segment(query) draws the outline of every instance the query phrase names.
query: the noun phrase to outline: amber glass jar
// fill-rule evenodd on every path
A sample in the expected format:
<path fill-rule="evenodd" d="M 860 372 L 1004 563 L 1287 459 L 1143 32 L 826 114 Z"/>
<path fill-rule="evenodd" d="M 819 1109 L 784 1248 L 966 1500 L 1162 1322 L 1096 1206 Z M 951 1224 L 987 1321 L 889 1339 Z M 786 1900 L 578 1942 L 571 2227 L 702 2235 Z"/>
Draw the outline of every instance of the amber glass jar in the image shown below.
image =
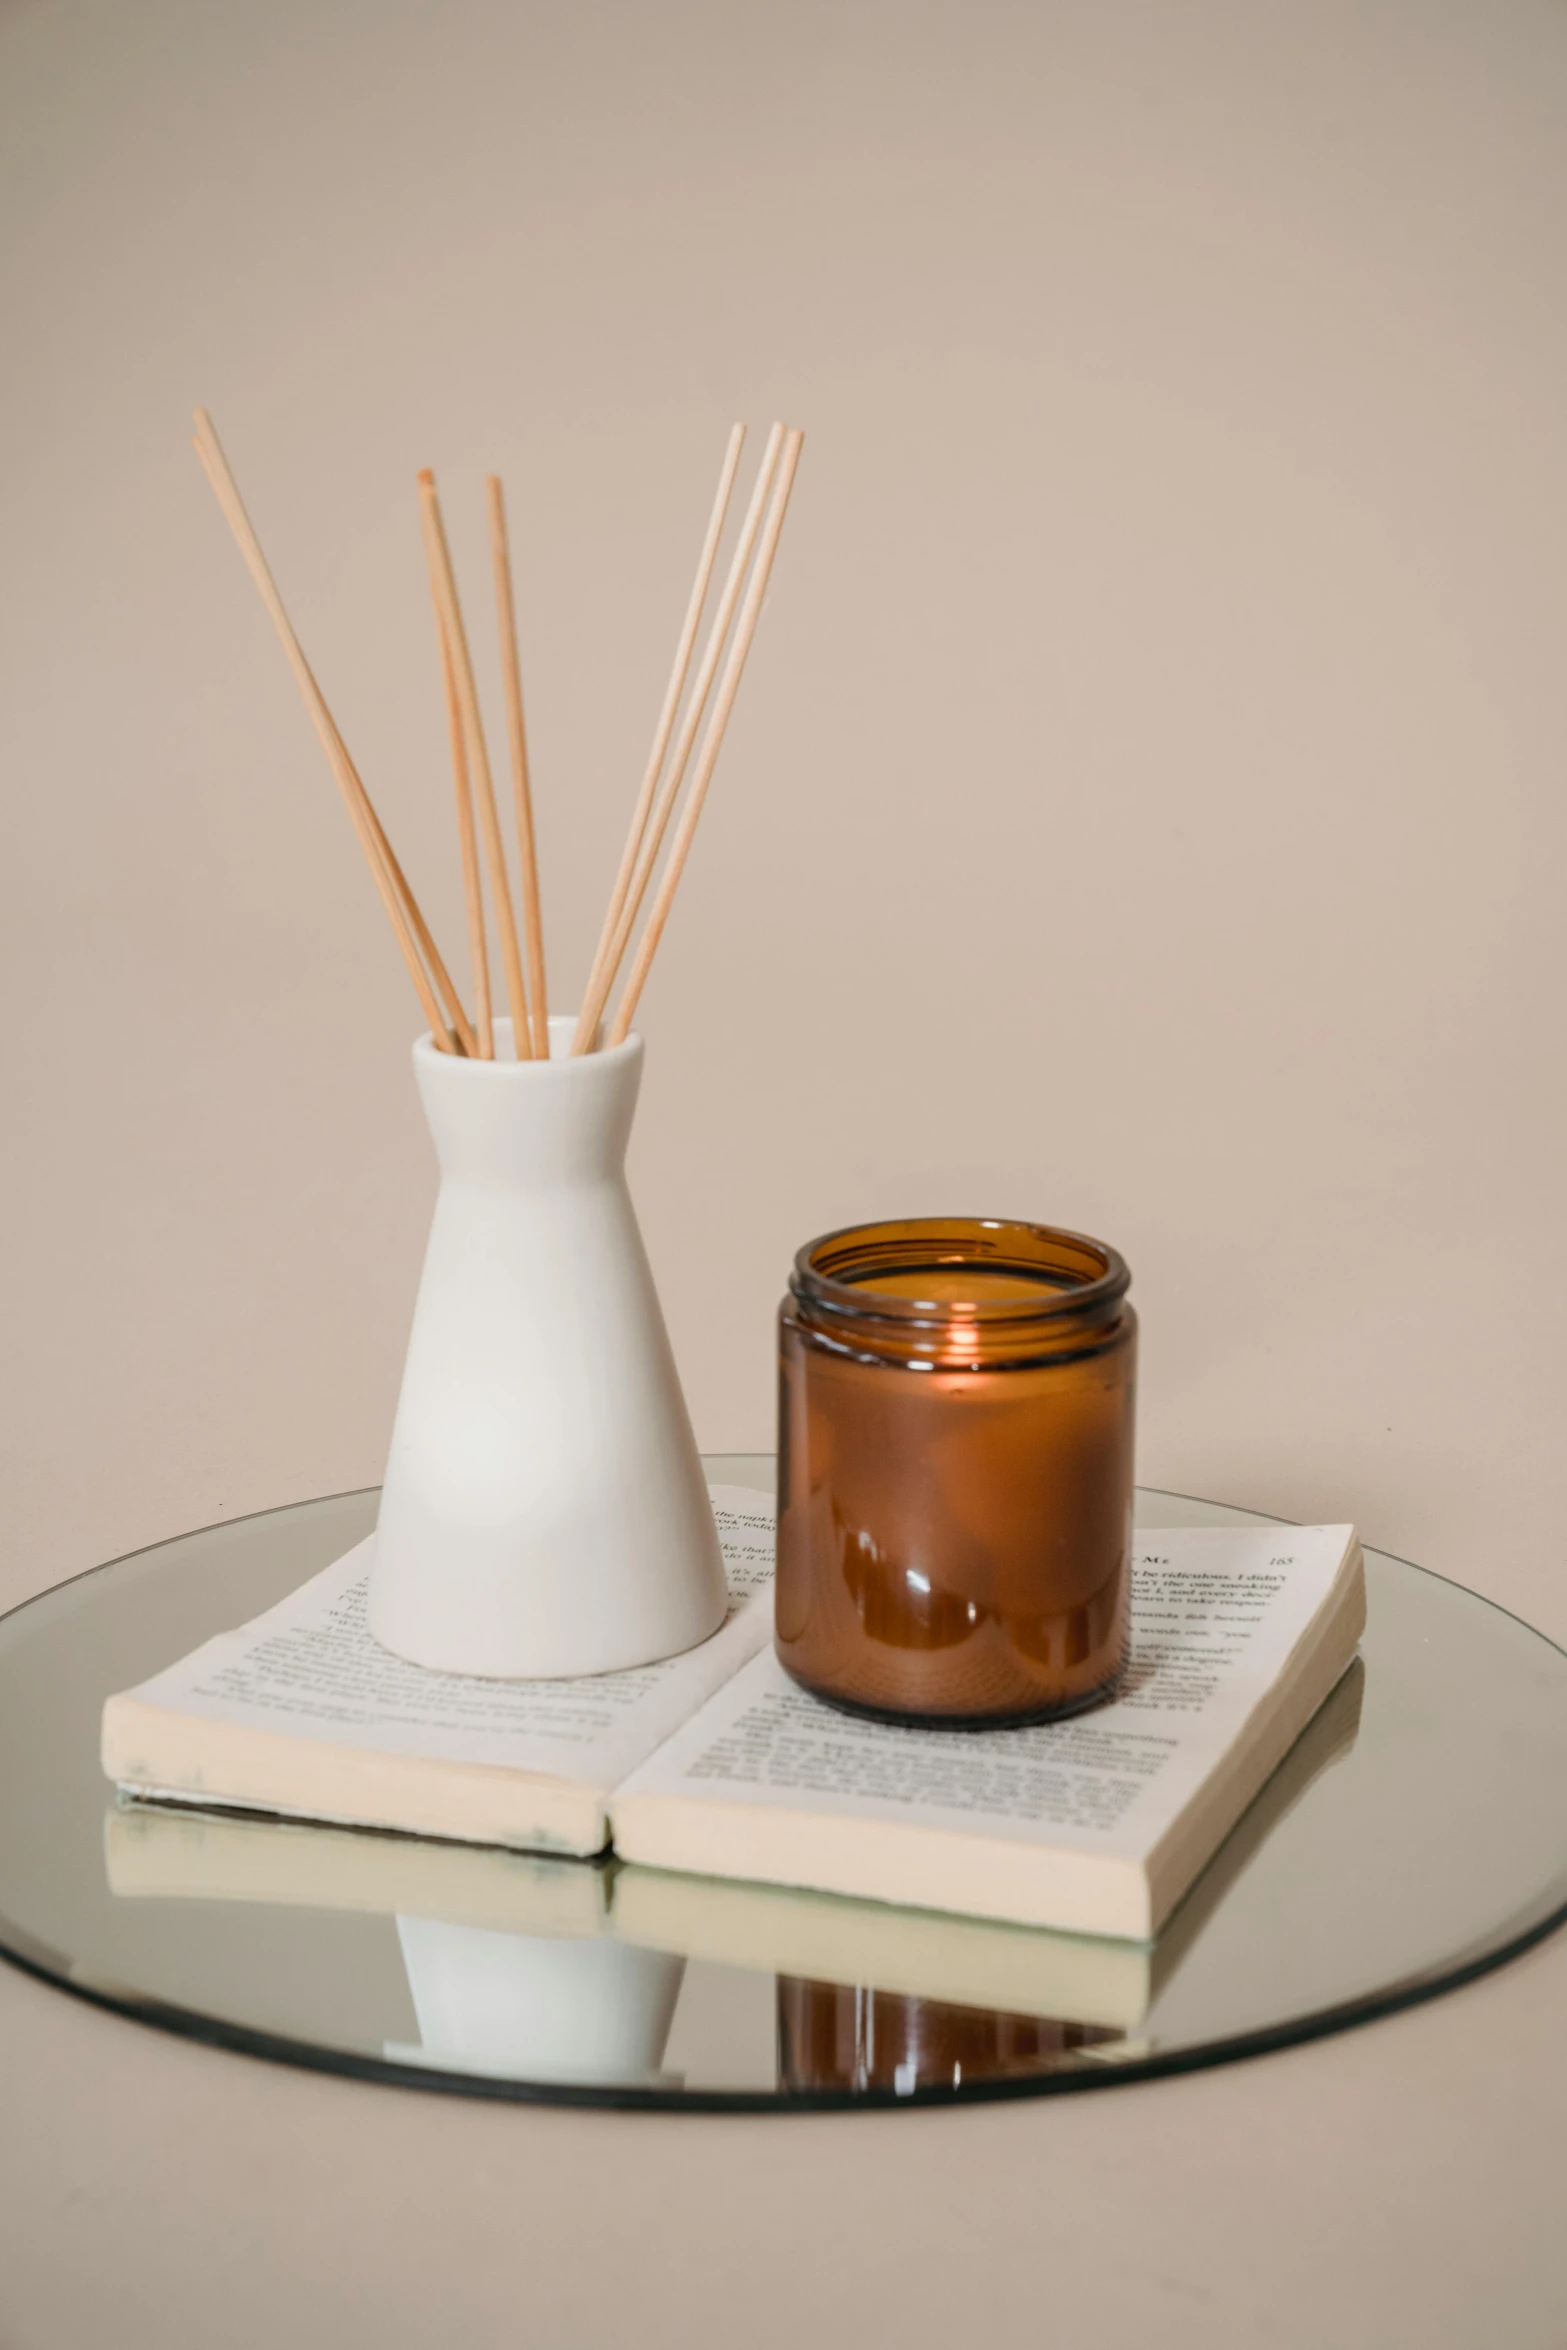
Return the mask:
<path fill-rule="evenodd" d="M 1136 1330 L 1124 1261 L 1103 1243 L 1049 1227 L 990 1219 L 928 1219 L 863 1226 L 828 1235 L 799 1252 L 781 1314 L 776 1646 L 785 1668 L 811 1691 L 849 1710 L 929 1726 L 970 1727 L 1041 1720 L 1083 1708 L 1112 1689 L 1126 1661 Z"/>

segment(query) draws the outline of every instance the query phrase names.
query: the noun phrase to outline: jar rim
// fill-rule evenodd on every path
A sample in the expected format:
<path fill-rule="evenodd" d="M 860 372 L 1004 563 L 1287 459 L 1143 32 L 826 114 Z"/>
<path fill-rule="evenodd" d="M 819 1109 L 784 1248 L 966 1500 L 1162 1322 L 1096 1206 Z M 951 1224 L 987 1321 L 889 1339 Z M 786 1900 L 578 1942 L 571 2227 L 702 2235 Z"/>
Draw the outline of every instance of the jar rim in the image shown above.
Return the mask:
<path fill-rule="evenodd" d="M 1132 1277 L 1123 1257 L 1110 1245 L 1066 1228 L 1009 1218 L 949 1216 L 882 1220 L 839 1228 L 804 1245 L 795 1257 L 789 1288 L 807 1306 L 847 1318 L 917 1327 L 965 1325 L 1003 1329 L 1067 1323 L 1100 1316 L 1126 1295 Z M 955 1301 L 898 1294 L 875 1286 L 874 1274 L 931 1270 L 949 1264 L 979 1271 L 1012 1272 L 1039 1282 L 1032 1295 Z M 858 1261 L 865 1271 L 844 1279 L 845 1266 Z"/>

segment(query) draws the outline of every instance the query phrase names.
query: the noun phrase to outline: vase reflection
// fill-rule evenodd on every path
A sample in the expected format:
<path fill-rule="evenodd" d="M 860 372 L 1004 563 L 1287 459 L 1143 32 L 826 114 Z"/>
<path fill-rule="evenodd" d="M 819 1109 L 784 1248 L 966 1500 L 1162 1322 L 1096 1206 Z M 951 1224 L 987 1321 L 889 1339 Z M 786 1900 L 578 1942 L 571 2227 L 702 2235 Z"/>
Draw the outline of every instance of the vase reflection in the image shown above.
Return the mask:
<path fill-rule="evenodd" d="M 398 1916 L 397 1932 L 419 2029 L 418 2044 L 386 2044 L 387 2056 L 455 2072 L 602 2086 L 654 2085 L 664 2079 L 660 2068 L 685 1969 L 684 1958 L 637 1948 L 602 1935 L 593 1939 L 521 1934 L 421 1917 Z"/>

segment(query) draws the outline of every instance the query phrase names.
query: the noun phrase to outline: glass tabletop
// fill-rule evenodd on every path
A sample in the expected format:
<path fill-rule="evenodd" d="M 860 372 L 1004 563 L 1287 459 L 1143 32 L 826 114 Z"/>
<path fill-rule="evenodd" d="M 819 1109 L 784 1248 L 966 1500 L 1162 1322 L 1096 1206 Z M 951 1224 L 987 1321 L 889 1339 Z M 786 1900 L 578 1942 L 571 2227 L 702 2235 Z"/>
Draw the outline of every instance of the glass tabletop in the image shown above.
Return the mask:
<path fill-rule="evenodd" d="M 97 1765 L 102 1700 L 275 1601 L 371 1530 L 377 1496 L 364 1491 L 296 1505 L 190 1534 L 77 1577 L 0 1620 L 0 1951 L 45 1979 L 139 2020 L 262 2057 L 413 2086 L 511 2098 L 706 2109 L 892 2105 L 1078 2090 L 1247 2055 L 1348 2026 L 1455 1985 L 1512 1955 L 1567 1916 L 1567 1653 L 1460 1586 L 1370 1552 L 1363 1654 L 1149 1948 L 602 1863 L 552 1860 L 376 1834 L 119 1804 Z M 1266 1523 L 1249 1512 L 1143 1491 L 1140 1524 Z M 772 1490 L 770 1456 L 714 1456 L 712 1481 Z"/>

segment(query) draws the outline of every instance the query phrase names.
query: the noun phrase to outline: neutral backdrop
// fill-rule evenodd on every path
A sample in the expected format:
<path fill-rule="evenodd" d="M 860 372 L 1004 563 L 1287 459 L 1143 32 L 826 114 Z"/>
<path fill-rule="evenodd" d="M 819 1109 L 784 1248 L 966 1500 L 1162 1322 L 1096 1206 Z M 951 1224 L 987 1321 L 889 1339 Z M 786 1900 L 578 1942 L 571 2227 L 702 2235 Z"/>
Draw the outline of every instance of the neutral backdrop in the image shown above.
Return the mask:
<path fill-rule="evenodd" d="M 436 466 L 475 622 L 486 611 L 481 478 L 502 471 L 512 504 L 554 1002 L 575 1001 L 636 787 L 727 427 L 785 416 L 809 435 L 784 551 L 715 792 L 641 1019 L 649 1054 L 632 1177 L 702 1443 L 770 1442 L 773 1308 L 800 1242 L 860 1216 L 952 1209 L 1064 1220 L 1123 1248 L 1144 1319 L 1143 1480 L 1362 1530 L 1567 1637 L 1561 1565 L 1567 553 L 1567 8 L 1539 0 L 324 0 L 2 0 L 0 58 L 5 1396 L 2 1602 L 186 1526 L 378 1477 L 434 1183 L 407 1064 L 418 1011 L 271 634 L 186 444 L 192 405 L 212 407 L 313 661 L 443 939 L 461 945 L 456 850 L 412 477 Z M 1567 1948 L 1551 1945 L 1481 1987 L 1353 2037 L 1210 2077 L 995 2113 L 772 2125 L 493 2112 L 298 2078 L 158 2039 L 0 1978 L 0 2345 L 101 2344 L 990 2342 L 1469 2346 L 1567 2342 Z"/>

